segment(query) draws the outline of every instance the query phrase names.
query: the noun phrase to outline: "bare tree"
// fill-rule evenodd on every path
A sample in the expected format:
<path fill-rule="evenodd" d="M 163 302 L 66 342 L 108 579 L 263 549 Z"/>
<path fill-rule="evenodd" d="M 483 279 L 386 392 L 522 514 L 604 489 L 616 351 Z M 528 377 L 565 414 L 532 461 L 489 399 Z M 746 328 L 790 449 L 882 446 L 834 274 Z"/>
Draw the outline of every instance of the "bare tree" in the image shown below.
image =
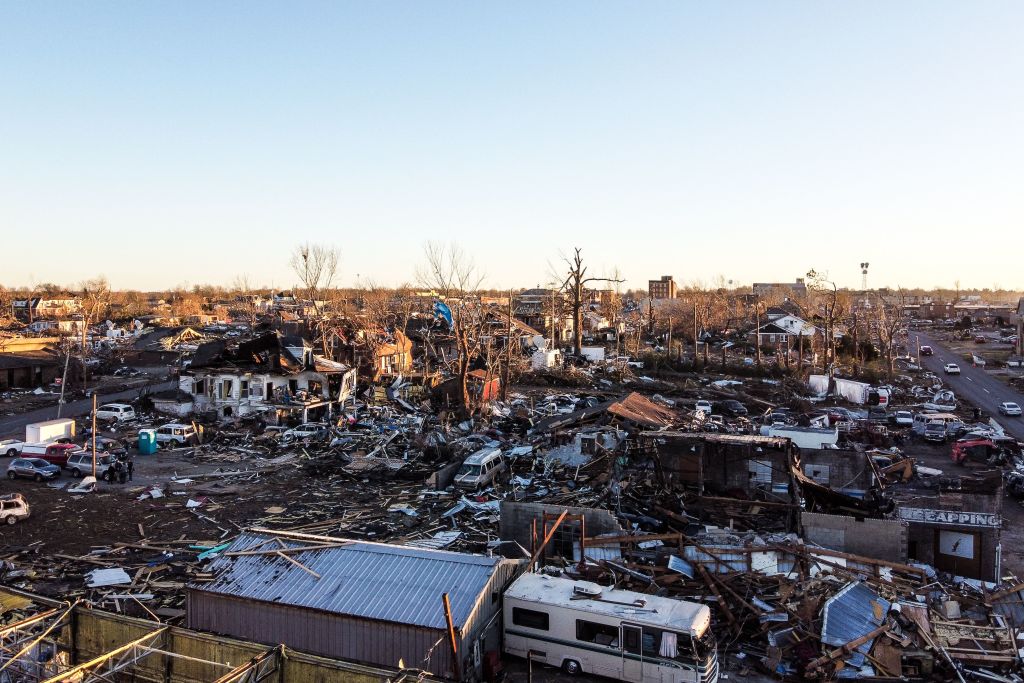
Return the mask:
<path fill-rule="evenodd" d="M 469 390 L 468 377 L 473 360 L 481 353 L 478 329 L 481 316 L 479 311 L 467 298 L 479 289 L 484 277 L 469 257 L 456 245 L 447 246 L 428 242 L 425 246 L 425 264 L 417 273 L 419 281 L 424 288 L 437 292 L 451 311 L 452 317 L 451 332 L 458 349 L 455 372 L 460 386 L 459 399 L 461 412 L 467 416 L 474 411 L 474 398 Z"/>
<path fill-rule="evenodd" d="M 886 363 L 887 377 L 891 380 L 894 374 L 894 358 L 897 345 L 905 326 L 903 311 L 906 298 L 902 288 L 897 288 L 894 300 L 888 301 L 880 294 L 876 294 L 877 305 L 872 308 L 874 315 L 872 322 L 876 338 Z"/>
<path fill-rule="evenodd" d="M 328 329 L 327 292 L 332 289 L 339 268 L 340 250 L 336 247 L 307 243 L 297 246 L 289 263 L 299 279 L 304 296 L 312 308 L 313 313 L 310 325 L 316 335 L 324 356 L 330 357 L 330 344 L 332 336 Z"/>
<path fill-rule="evenodd" d="M 827 273 L 820 273 L 812 269 L 806 274 L 810 281 L 810 290 L 814 292 L 817 300 L 815 307 L 824 325 L 824 366 L 830 385 L 834 376 L 836 359 L 835 348 L 835 339 L 838 322 L 845 317 L 847 306 L 846 298 L 841 296 L 836 284 L 828 279 Z"/>
<path fill-rule="evenodd" d="M 84 355 L 86 348 L 88 328 L 100 320 L 100 318 L 106 314 L 109 308 L 111 297 L 111 293 L 108 281 L 103 276 L 81 282 L 81 310 L 82 319 L 81 342 Z"/>
<path fill-rule="evenodd" d="M 235 292 L 235 303 L 232 307 L 243 316 L 251 331 L 254 330 L 263 314 L 263 310 L 260 304 L 260 295 L 252 285 L 248 275 L 239 275 L 234 279 L 233 288 Z"/>
<path fill-rule="evenodd" d="M 569 294 L 574 328 L 574 353 L 579 356 L 582 351 L 584 293 L 587 285 L 593 282 L 600 282 L 613 283 L 623 281 L 607 277 L 587 277 L 587 267 L 582 263 L 581 248 L 576 247 L 572 258 L 564 257 L 563 259 L 568 267 L 567 275 L 561 287 Z"/>

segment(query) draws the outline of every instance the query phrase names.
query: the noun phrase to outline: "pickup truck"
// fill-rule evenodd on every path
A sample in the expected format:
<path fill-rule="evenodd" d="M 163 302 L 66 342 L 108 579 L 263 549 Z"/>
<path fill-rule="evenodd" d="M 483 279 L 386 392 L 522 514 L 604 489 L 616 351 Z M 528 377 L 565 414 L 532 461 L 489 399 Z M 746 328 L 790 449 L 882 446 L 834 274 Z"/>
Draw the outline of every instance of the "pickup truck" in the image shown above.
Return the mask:
<path fill-rule="evenodd" d="M 81 452 L 81 448 L 75 444 L 53 443 L 39 443 L 37 444 L 22 444 L 21 455 L 24 457 L 35 457 L 63 468 L 67 466 L 69 457 L 74 454 Z"/>

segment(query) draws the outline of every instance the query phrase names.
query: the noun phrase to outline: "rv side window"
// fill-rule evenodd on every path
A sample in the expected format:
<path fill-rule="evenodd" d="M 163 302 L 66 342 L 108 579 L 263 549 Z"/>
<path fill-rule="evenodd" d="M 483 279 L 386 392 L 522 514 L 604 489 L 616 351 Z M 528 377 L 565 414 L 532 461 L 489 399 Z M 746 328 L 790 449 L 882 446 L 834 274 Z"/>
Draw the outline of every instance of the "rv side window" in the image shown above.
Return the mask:
<path fill-rule="evenodd" d="M 513 607 L 513 622 L 515 625 L 545 631 L 549 629 L 549 615 L 545 612 L 536 611 L 523 608 Z"/>
<path fill-rule="evenodd" d="M 576 638 L 580 641 L 589 642 L 612 647 L 618 647 L 618 635 L 619 630 L 617 626 L 597 623 L 583 620 L 576 620 Z"/>

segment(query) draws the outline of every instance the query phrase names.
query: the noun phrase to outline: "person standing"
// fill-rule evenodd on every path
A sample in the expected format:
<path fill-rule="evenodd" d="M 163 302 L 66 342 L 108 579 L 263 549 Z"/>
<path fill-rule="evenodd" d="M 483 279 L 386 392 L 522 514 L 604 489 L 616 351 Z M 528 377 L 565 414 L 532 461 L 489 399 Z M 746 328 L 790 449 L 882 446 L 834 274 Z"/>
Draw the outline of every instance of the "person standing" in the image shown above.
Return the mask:
<path fill-rule="evenodd" d="M 134 459 L 128 456 L 126 464 L 127 476 L 129 482 L 133 481 Z"/>

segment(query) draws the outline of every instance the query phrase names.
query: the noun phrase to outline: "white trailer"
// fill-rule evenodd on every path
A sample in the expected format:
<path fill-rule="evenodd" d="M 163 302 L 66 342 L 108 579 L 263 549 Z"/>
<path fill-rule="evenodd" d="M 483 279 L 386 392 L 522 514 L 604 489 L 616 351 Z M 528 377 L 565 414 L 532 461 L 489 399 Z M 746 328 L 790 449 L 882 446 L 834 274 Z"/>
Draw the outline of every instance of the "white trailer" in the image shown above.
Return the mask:
<path fill-rule="evenodd" d="M 605 360 L 606 355 L 606 351 L 604 347 L 588 346 L 583 346 L 580 351 L 582 356 L 586 357 L 590 362 L 597 362 Z"/>
<path fill-rule="evenodd" d="M 858 405 L 872 404 L 884 407 L 888 406 L 890 394 L 889 389 L 882 387 L 875 388 L 866 383 L 842 378 L 834 378 L 834 395 Z M 809 387 L 817 396 L 827 396 L 829 385 L 829 380 L 827 375 L 810 375 L 808 383 Z"/>
<path fill-rule="evenodd" d="M 779 437 L 788 438 L 795 446 L 805 449 L 817 449 L 835 447 L 838 442 L 838 428 L 826 429 L 785 425 L 762 426 L 760 432 L 762 436 Z"/>
<path fill-rule="evenodd" d="M 66 418 L 26 424 L 25 443 L 42 443 L 51 442 L 61 438 L 72 438 L 75 434 L 75 420 Z"/>
<path fill-rule="evenodd" d="M 710 628 L 710 610 L 706 605 L 599 586 L 593 583 L 530 573 L 519 577 L 505 593 L 503 611 L 504 649 L 506 653 L 559 667 L 569 675 L 587 673 L 635 683 L 658 681 L 673 683 L 715 683 L 719 677 L 717 646 Z"/>

